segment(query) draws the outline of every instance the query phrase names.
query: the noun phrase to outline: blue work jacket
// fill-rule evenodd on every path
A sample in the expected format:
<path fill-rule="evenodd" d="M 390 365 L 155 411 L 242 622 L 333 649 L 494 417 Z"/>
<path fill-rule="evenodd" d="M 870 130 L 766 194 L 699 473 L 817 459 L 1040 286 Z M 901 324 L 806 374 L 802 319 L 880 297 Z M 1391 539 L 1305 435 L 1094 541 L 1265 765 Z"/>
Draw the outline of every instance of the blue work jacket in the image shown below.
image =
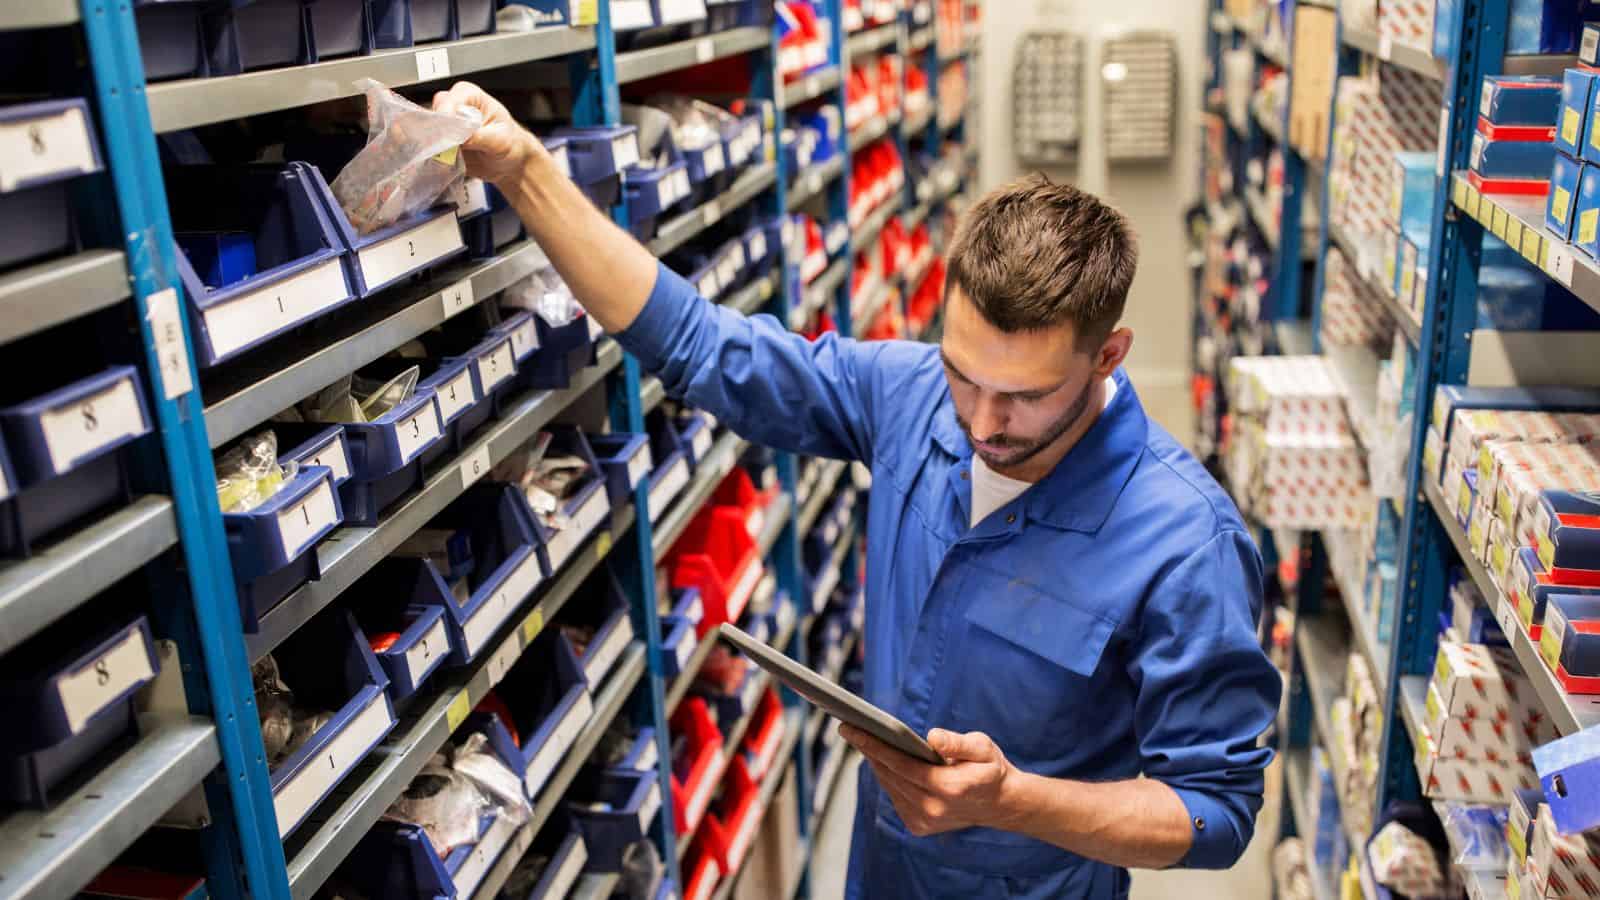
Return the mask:
<path fill-rule="evenodd" d="M 1187 807 L 1194 841 L 1181 866 L 1218 869 L 1234 864 L 1250 840 L 1272 751 L 1256 744 L 1276 713 L 1282 681 L 1257 642 L 1263 563 L 1232 502 L 1197 461 L 1146 415 L 1125 373 L 1118 371 L 1110 405 L 1052 473 L 970 528 L 972 450 L 958 424 L 937 347 L 905 341 L 859 342 L 827 335 L 812 343 L 769 316 L 747 317 L 704 301 L 686 281 L 663 267 L 644 311 L 618 339 L 675 394 L 706 410 L 749 440 L 804 454 L 865 461 L 873 472 L 867 527 L 865 697 L 924 734 L 933 727 L 987 733 L 1016 767 L 1047 776 L 1098 782 L 1146 775 L 1172 787 Z M 1128 893 L 1128 872 L 1019 834 L 977 827 L 924 838 L 913 837 L 863 766 L 848 879 L 851 898 L 1114 898 Z"/>

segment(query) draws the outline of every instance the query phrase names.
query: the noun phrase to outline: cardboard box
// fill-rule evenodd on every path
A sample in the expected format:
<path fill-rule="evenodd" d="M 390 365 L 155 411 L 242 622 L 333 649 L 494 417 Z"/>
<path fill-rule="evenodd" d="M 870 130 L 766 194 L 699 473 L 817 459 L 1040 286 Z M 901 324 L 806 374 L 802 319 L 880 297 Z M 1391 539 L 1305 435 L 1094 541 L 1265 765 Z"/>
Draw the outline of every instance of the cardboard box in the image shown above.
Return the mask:
<path fill-rule="evenodd" d="M 1541 491 L 1539 505 L 1531 520 L 1531 534 L 1542 565 L 1556 579 L 1564 583 L 1600 586 L 1600 500 L 1583 493 L 1556 489 Z"/>
<path fill-rule="evenodd" d="M 1532 767 L 1513 763 L 1466 759 L 1439 754 L 1431 736 L 1424 732 L 1414 748 L 1414 760 L 1424 795 L 1433 799 L 1475 803 L 1508 804 L 1514 790 L 1536 786 L 1537 781 Z"/>
<path fill-rule="evenodd" d="M 1529 849 L 1533 835 L 1533 826 L 1543 801 L 1543 792 L 1537 788 L 1515 790 L 1508 808 L 1508 816 L 1506 826 L 1507 843 L 1511 850 L 1510 856 L 1518 876 L 1524 871 Z"/>
<path fill-rule="evenodd" d="M 1532 696 L 1531 689 L 1513 657 L 1502 648 L 1493 648 L 1482 645 L 1440 641 L 1438 648 L 1432 681 L 1445 716 L 1453 717 L 1512 719 L 1513 710 L 1526 706 Z"/>
<path fill-rule="evenodd" d="M 1600 596 L 1554 593 L 1548 599 L 1539 647 L 1541 655 L 1569 693 L 1593 694 L 1600 693 Z"/>
<path fill-rule="evenodd" d="M 1439 866 L 1438 855 L 1429 843 L 1399 822 L 1393 821 L 1385 825 L 1368 844 L 1367 855 L 1373 877 L 1377 883 L 1407 896 L 1423 897 L 1440 895 L 1445 892 L 1445 877 Z"/>
<path fill-rule="evenodd" d="M 1600 847 L 1593 838 L 1582 835 L 1564 835 L 1557 830 L 1553 814 L 1547 805 L 1542 804 L 1533 823 L 1527 862 L 1527 870 L 1539 892 L 1538 897 L 1600 897 Z"/>
<path fill-rule="evenodd" d="M 1434 171 L 1435 153 L 1398 151 L 1391 155 L 1389 178 L 1389 224 L 1405 234 L 1431 229 L 1435 178 Z"/>
<path fill-rule="evenodd" d="M 1510 139 L 1492 137 L 1480 131 L 1473 135 L 1469 160 L 1470 169 L 1487 179 L 1515 179 L 1536 181 L 1542 184 L 1547 181 L 1556 150 L 1551 142 Z M 1506 188 L 1496 188 L 1493 184 L 1484 186 L 1486 191 L 1492 193 L 1511 192 Z"/>
<path fill-rule="evenodd" d="M 1546 387 L 1481 387 L 1441 384 L 1435 388 L 1432 410 L 1431 426 L 1440 432 L 1444 446 L 1448 446 L 1456 410 L 1539 410 L 1547 412 L 1600 411 L 1600 391 L 1588 388 Z"/>
<path fill-rule="evenodd" d="M 1591 257 L 1600 256 L 1600 168 L 1586 163 L 1581 174 L 1575 209 L 1572 242 Z"/>
<path fill-rule="evenodd" d="M 1535 749 L 1533 758 L 1543 791 L 1541 799 L 1547 802 L 1546 811 L 1552 815 L 1555 830 L 1563 834 L 1574 834 L 1600 828 L 1600 795 L 1592 787 L 1600 781 L 1600 729 L 1585 729 L 1555 740 Z"/>
<path fill-rule="evenodd" d="M 1566 155 L 1575 159 L 1581 155 L 1581 143 L 1586 132 L 1587 119 L 1591 105 L 1597 76 L 1593 73 L 1580 69 L 1570 68 L 1564 71 L 1555 142 L 1556 148 Z"/>
<path fill-rule="evenodd" d="M 1549 184 L 1549 192 L 1546 204 L 1545 227 L 1561 241 L 1570 241 L 1573 229 L 1574 215 L 1582 168 L 1582 164 L 1574 158 L 1558 152 L 1553 160 Z"/>
<path fill-rule="evenodd" d="M 1451 716 L 1436 688 L 1430 685 L 1425 706 L 1427 728 L 1439 755 L 1458 758 L 1531 765 L 1531 750 L 1538 736 L 1536 727 L 1512 718 Z"/>
<path fill-rule="evenodd" d="M 1494 125 L 1554 127 L 1560 106 L 1562 82 L 1552 77 L 1531 75 L 1527 76 L 1488 75 L 1484 77 L 1480 91 L 1479 117 Z"/>

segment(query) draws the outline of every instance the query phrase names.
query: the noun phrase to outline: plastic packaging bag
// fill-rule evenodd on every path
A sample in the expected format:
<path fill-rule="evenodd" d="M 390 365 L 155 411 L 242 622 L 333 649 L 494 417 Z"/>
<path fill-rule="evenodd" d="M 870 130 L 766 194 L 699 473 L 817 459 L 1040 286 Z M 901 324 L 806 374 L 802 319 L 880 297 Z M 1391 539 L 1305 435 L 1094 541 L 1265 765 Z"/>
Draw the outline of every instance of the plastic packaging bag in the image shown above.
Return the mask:
<path fill-rule="evenodd" d="M 524 794 L 521 780 L 497 757 L 487 749 L 488 739 L 482 732 L 474 732 L 456 749 L 453 757 L 452 768 L 470 779 L 493 805 L 514 824 L 520 825 L 531 819 L 532 809 Z"/>
<path fill-rule="evenodd" d="M 621 877 L 616 893 L 632 900 L 649 900 L 664 874 L 663 863 L 653 844 L 646 839 L 627 845 L 622 854 Z"/>
<path fill-rule="evenodd" d="M 331 424 L 344 423 L 367 423 L 375 420 L 404 402 L 413 395 L 420 376 L 420 369 L 413 365 L 387 381 L 365 378 L 357 374 L 344 376 L 302 403 L 302 411 L 307 421 Z"/>
<path fill-rule="evenodd" d="M 552 328 L 562 327 L 587 314 L 583 306 L 577 301 L 570 288 L 555 270 L 547 269 L 532 273 L 524 279 L 507 288 L 503 296 L 503 305 L 533 311 Z"/>
<path fill-rule="evenodd" d="M 247 512 L 269 499 L 297 472 L 297 466 L 292 462 L 288 468 L 280 467 L 277 458 L 277 441 L 274 433 L 269 430 L 252 435 L 224 454 L 215 464 L 216 486 L 220 509 L 225 513 Z"/>
<path fill-rule="evenodd" d="M 464 775 L 448 767 L 443 756 L 435 756 L 410 783 L 405 791 L 383 814 L 384 819 L 415 824 L 423 829 L 436 853 L 443 859 L 456 846 L 473 842 L 478 838 L 480 814 L 488 804 L 473 782 Z"/>
<path fill-rule="evenodd" d="M 481 114 L 468 107 L 459 115 L 435 112 L 412 103 L 373 79 L 361 79 L 355 83 L 366 95 L 368 107 L 368 143 L 340 172 L 330 188 L 359 234 L 367 234 L 433 205 L 465 172 L 458 149 L 482 124 Z"/>

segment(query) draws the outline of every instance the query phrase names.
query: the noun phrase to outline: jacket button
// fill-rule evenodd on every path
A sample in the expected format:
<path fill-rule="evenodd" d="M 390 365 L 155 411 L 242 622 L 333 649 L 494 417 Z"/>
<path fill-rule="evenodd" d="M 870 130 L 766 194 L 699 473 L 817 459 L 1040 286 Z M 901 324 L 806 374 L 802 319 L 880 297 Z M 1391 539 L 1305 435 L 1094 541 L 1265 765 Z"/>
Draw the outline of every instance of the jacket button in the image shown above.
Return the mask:
<path fill-rule="evenodd" d="M 1204 831 L 1206 824 L 1203 817 L 1196 816 L 1193 821 L 1194 826 L 1197 831 Z"/>
<path fill-rule="evenodd" d="M 1013 524 L 1016 518 L 1015 514 L 1008 514 L 1005 521 L 1009 524 Z"/>

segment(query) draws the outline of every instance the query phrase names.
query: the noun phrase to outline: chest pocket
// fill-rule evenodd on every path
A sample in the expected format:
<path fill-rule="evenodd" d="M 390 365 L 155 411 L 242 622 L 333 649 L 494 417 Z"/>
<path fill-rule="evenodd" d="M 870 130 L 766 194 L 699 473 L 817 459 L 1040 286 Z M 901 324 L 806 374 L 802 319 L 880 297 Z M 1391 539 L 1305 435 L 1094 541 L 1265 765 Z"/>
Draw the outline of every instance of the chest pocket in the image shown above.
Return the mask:
<path fill-rule="evenodd" d="M 959 670 L 949 674 L 949 710 L 958 731 L 982 730 L 1019 763 L 1041 763 L 1062 756 L 1078 734 L 1095 726 L 1095 678 L 1114 628 L 1110 621 L 1029 585 L 996 577 L 983 577 L 970 587 L 973 599 L 960 632 Z"/>

